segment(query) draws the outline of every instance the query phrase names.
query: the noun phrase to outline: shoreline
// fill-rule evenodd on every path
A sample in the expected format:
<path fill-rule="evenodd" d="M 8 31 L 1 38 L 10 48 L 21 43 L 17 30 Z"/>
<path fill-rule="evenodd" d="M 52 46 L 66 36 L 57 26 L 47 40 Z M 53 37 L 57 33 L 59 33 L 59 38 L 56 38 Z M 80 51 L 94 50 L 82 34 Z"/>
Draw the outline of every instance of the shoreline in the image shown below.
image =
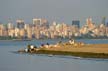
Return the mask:
<path fill-rule="evenodd" d="M 34 53 L 31 54 L 47 54 L 53 56 L 54 55 L 58 55 L 71 56 L 79 57 L 84 58 L 99 58 L 108 59 L 108 54 L 102 53 L 98 53 L 84 52 L 70 52 L 62 51 L 58 51 L 44 50 L 40 50 Z"/>
<path fill-rule="evenodd" d="M 17 52 L 24 53 L 22 52 L 26 53 L 37 54 L 42 54 L 57 55 L 66 55 L 79 57 L 88 58 L 103 58 L 108 59 L 108 44 L 87 44 L 83 46 L 76 46 L 78 47 L 71 45 L 61 45 L 58 47 L 43 48 L 37 48 L 31 52 L 25 52 L 24 50 L 20 50 Z"/>
<path fill-rule="evenodd" d="M 35 41 L 35 40 L 63 40 L 63 39 L 7 39 L 5 40 L 3 39 L 2 40 L 0 39 L 0 41 Z M 77 39 L 77 40 L 108 40 L 108 39 L 94 39 L 94 38 L 92 39 L 85 38 L 85 39 Z M 68 40 L 67 38 L 66 40 Z M 65 39 L 64 40 L 65 40 Z"/>

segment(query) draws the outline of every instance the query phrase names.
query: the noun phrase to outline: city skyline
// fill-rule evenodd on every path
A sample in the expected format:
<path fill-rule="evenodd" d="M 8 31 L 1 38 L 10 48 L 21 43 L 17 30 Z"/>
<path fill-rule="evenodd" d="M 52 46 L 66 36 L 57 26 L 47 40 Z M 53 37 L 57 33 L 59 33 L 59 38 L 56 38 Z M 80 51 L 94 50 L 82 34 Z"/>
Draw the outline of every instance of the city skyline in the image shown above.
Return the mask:
<path fill-rule="evenodd" d="M 101 24 L 99 23 L 101 23 L 101 19 L 103 16 L 108 17 L 107 13 L 108 13 L 107 7 L 107 3 L 108 1 L 106 0 L 77 0 L 48 0 L 43 1 L 41 0 L 32 0 L 28 1 L 22 0 L 12 0 L 6 1 L 8 0 L 4 0 L 0 1 L 0 22 L 3 23 L 8 23 L 8 20 L 11 19 L 13 23 L 17 22 L 14 20 L 20 19 L 24 19 L 25 21 L 25 23 L 31 23 L 33 18 L 44 18 L 48 19 L 49 22 L 57 21 L 58 22 L 64 22 L 68 24 L 71 24 L 72 22 L 72 20 L 79 20 L 81 21 L 81 25 L 84 25 L 86 23 L 85 19 L 89 17 L 92 17 L 93 18 L 93 22 Z"/>
<path fill-rule="evenodd" d="M 23 19 L 20 19 L 16 20 L 16 24 L 17 22 L 16 26 L 10 22 L 7 24 L 0 24 L 0 38 L 4 39 L 2 38 L 5 37 L 6 39 L 11 38 L 26 39 L 35 39 L 33 38 L 37 39 L 50 38 L 52 39 L 57 38 L 74 38 L 72 37 L 81 38 L 108 38 L 108 23 L 105 23 L 106 18 L 104 17 L 103 16 L 102 21 L 103 23 L 99 25 L 94 24 L 93 20 L 92 22 L 93 19 L 89 17 L 89 18 L 86 19 L 86 24 L 81 27 L 80 26 L 80 21 L 78 20 L 73 20 L 71 25 L 63 23 L 64 22 L 59 23 L 55 21 L 56 22 L 52 22 L 52 24 L 49 24 L 48 20 L 46 19 L 39 18 L 35 18 L 32 20 L 32 24 L 26 24 Z"/>

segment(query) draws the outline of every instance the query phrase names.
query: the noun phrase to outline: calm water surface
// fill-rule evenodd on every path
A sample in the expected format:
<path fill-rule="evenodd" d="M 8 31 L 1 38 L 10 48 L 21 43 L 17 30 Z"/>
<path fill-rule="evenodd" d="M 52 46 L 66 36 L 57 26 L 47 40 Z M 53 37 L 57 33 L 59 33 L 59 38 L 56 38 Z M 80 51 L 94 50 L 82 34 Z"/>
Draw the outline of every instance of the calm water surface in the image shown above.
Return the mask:
<path fill-rule="evenodd" d="M 46 42 L 54 44 L 60 40 L 35 40 L 33 41 L 0 41 L 0 71 L 108 71 L 108 59 L 104 60 L 106 59 L 85 59 L 83 58 L 79 59 L 75 57 L 69 56 L 55 56 L 51 57 L 47 55 L 40 55 L 32 54 L 34 55 L 28 54 L 23 54 L 13 53 L 13 51 L 16 51 L 22 48 L 23 48 L 27 47 L 25 46 L 29 44 L 34 44 L 38 46 L 39 46 L 43 43 L 48 43 Z M 97 43 L 107 43 L 108 45 L 108 40 L 79 40 L 77 41 L 82 41 L 90 44 L 92 43 L 96 44 Z M 62 41 L 66 41 L 68 40 L 64 40 Z"/>

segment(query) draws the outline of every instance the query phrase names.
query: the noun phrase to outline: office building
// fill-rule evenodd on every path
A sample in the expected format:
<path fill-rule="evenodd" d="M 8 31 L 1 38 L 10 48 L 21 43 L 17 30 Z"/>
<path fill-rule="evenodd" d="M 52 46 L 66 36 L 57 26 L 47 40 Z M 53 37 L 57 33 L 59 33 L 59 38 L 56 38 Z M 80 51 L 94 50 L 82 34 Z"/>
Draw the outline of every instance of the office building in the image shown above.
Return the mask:
<path fill-rule="evenodd" d="M 41 27 L 43 27 L 49 28 L 49 22 L 45 19 L 41 19 L 41 25 L 40 23 Z"/>
<path fill-rule="evenodd" d="M 8 23 L 8 27 L 7 25 L 8 29 L 13 29 L 14 27 L 12 23 Z"/>
<path fill-rule="evenodd" d="M 106 25 L 106 17 L 102 17 L 102 24 Z"/>
<path fill-rule="evenodd" d="M 0 24 L 0 36 L 3 36 L 3 31 L 4 27 L 3 24 Z"/>
<path fill-rule="evenodd" d="M 106 24 L 106 27 L 108 27 L 108 21 Z"/>
<path fill-rule="evenodd" d="M 42 22 L 42 20 L 40 19 L 33 19 L 33 22 L 34 26 L 40 26 Z"/>
<path fill-rule="evenodd" d="M 29 25 L 29 27 L 27 27 L 27 38 L 32 39 L 32 29 Z"/>
<path fill-rule="evenodd" d="M 15 21 L 17 22 L 17 28 L 22 29 L 23 29 L 25 24 L 24 25 L 24 20 L 19 20 Z"/>
<path fill-rule="evenodd" d="M 91 27 L 92 23 L 92 19 L 91 18 L 87 18 L 86 21 L 87 26 L 90 27 Z"/>
<path fill-rule="evenodd" d="M 25 36 L 25 29 L 20 29 L 19 32 L 20 38 L 24 38 Z"/>
<path fill-rule="evenodd" d="M 73 20 L 72 22 L 72 26 L 73 25 L 77 27 L 80 28 L 80 21 L 78 20 Z"/>
<path fill-rule="evenodd" d="M 86 21 L 87 26 L 89 30 L 91 30 L 95 28 L 95 24 L 92 22 L 92 18 L 87 18 Z"/>

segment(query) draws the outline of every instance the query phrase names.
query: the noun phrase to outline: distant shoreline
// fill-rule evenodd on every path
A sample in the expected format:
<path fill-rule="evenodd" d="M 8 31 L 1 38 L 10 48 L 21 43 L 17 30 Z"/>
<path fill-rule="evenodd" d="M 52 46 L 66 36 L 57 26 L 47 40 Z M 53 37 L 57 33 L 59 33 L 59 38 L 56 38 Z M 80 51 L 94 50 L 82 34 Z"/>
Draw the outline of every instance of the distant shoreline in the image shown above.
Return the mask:
<path fill-rule="evenodd" d="M 49 40 L 47 39 L 0 39 L 0 41 L 26 41 L 39 40 Z M 87 39 L 94 40 L 108 40 L 108 38 L 72 38 L 75 39 L 86 39 L 89 40 Z M 52 39 L 48 38 L 51 40 L 60 39 L 60 40 L 65 39 L 70 39 L 68 38 L 61 38 L 63 39 L 59 38 Z"/>
<path fill-rule="evenodd" d="M 2 39 L 2 40 L 0 38 L 0 41 L 27 41 L 31 41 L 31 39 L 5 39 L 7 40 Z"/>

